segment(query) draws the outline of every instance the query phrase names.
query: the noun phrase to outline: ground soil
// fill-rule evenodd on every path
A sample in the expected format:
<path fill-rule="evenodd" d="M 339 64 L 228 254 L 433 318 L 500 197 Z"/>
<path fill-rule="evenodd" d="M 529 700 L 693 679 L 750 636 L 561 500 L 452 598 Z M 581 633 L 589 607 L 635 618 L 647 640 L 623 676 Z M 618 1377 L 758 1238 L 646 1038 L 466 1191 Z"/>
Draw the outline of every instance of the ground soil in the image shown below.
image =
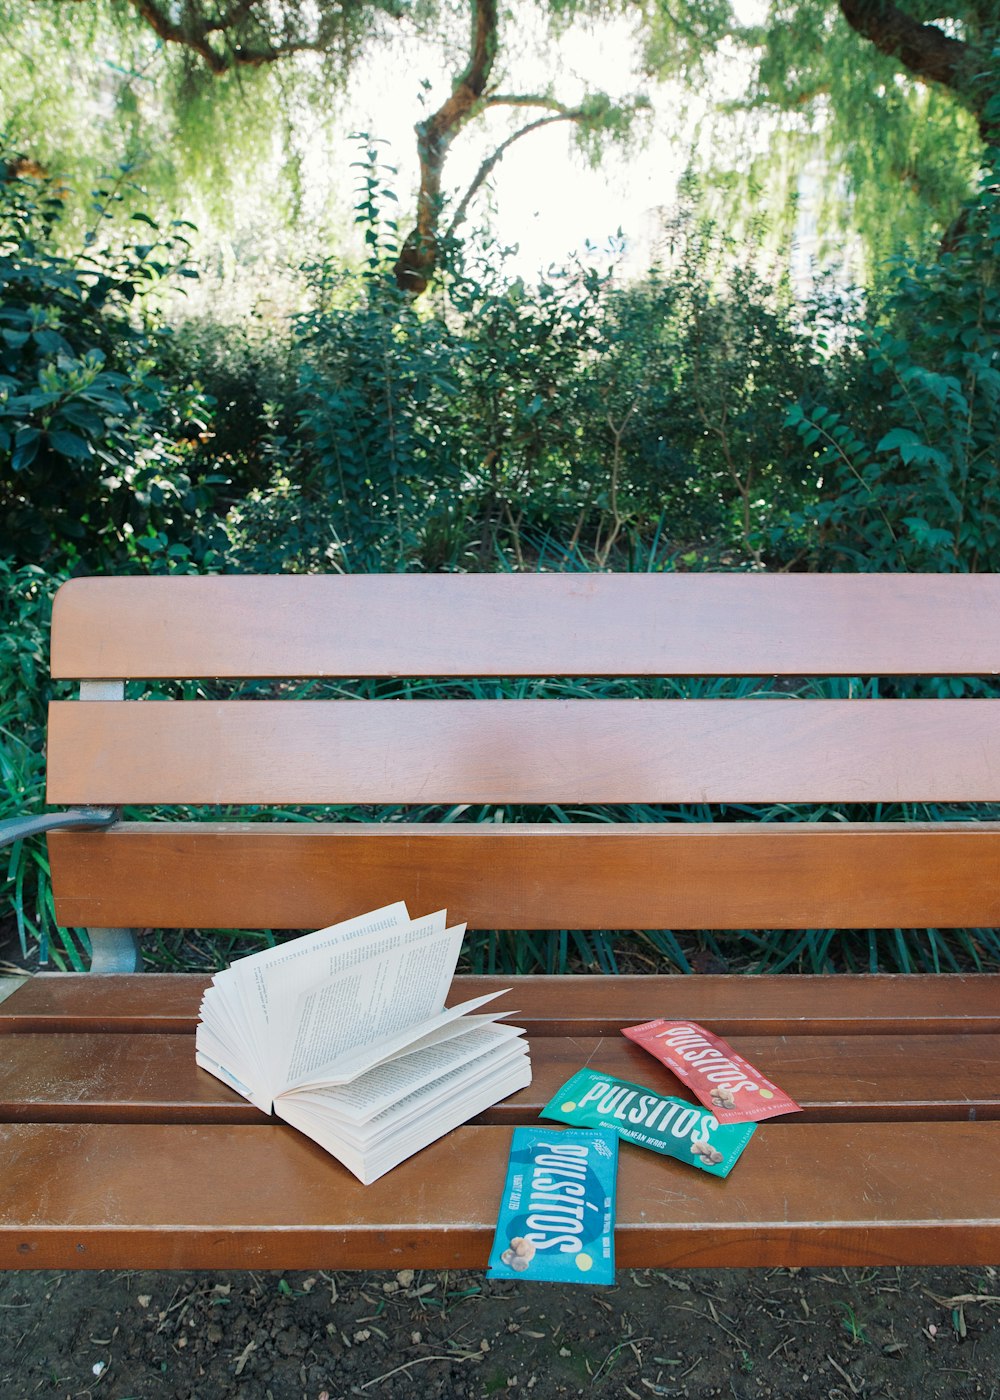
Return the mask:
<path fill-rule="evenodd" d="M 238 1393 L 247 1400 L 338 1400 L 342 1397 L 476 1397 L 497 1395 L 639 1397 L 651 1396 L 848 1400 L 855 1396 L 960 1400 L 1000 1396 L 1000 1276 L 996 1269 L 622 1271 L 614 1288 L 491 1282 L 478 1273 L 344 1274 L 12 1273 L 0 1276 L 0 1394 L 8 1400 L 39 1396 L 196 1400 Z"/>

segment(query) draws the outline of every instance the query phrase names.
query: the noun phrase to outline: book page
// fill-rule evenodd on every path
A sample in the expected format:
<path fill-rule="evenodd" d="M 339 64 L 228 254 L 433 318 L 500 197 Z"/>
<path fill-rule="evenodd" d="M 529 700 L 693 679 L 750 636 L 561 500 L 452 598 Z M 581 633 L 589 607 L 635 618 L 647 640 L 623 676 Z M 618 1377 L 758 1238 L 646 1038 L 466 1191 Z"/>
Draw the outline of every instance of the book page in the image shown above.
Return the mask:
<path fill-rule="evenodd" d="M 237 992 L 231 980 L 213 981 L 203 994 L 196 1033 L 196 1047 L 210 1058 L 223 1065 L 243 1083 L 261 1085 L 267 1078 L 261 1055 L 262 1045 L 251 1038 Z"/>
<path fill-rule="evenodd" d="M 325 958 L 331 953 L 340 953 L 346 947 L 377 935 L 398 931 L 410 923 L 406 905 L 400 901 L 351 920 L 341 922 L 292 941 L 242 958 L 213 981 L 232 977 L 251 1024 L 269 1023 L 272 990 L 284 985 L 290 980 L 298 980 L 301 986 L 306 986 L 321 976 Z"/>
<path fill-rule="evenodd" d="M 336 1027 L 352 1046 L 367 1037 L 367 1011 L 384 978 L 374 987 L 368 986 L 375 964 L 383 963 L 390 970 L 404 961 L 412 975 L 407 953 L 435 941 L 450 946 L 444 910 L 416 921 L 405 920 L 388 927 L 384 909 L 344 927 L 337 926 L 288 945 L 292 955 L 273 957 L 283 949 L 268 950 L 252 968 L 244 968 L 251 958 L 234 965 L 235 983 L 245 1007 L 259 1014 L 254 1033 L 259 1037 L 261 1062 L 265 1068 L 268 1092 L 272 1097 L 289 1083 L 289 1067 L 298 1055 L 306 1055 L 310 1062 L 322 1063 L 337 1053 L 315 1037 L 322 1022 L 311 1018 L 303 1026 L 307 1003 L 318 988 L 339 987 L 339 1000 L 327 1030 L 334 1032 Z M 266 1007 L 266 1020 L 259 1020 L 260 1007 Z M 390 913 L 406 909 L 402 904 L 390 907 Z M 440 960 L 431 958 L 429 963 L 436 968 Z M 455 946 L 452 967 L 459 953 Z"/>
<path fill-rule="evenodd" d="M 384 1118 L 376 1119 L 379 1131 L 375 1140 L 370 1137 L 371 1123 L 362 1139 L 329 1116 L 307 1098 L 302 1102 L 295 1096 L 284 1097 L 274 1105 L 278 1115 L 313 1139 L 350 1169 L 364 1183 L 370 1183 L 424 1146 L 531 1082 L 531 1067 L 526 1052 L 509 1058 L 504 1053 L 494 1068 L 480 1074 L 477 1061 L 464 1071 L 455 1071 L 407 1096 L 399 1105 L 399 1115 L 387 1129 Z M 489 1066 L 492 1056 L 480 1057 Z"/>
<path fill-rule="evenodd" d="M 467 1014 L 480 1005 L 483 999 L 478 998 L 465 1002 L 443 1014 L 448 1017 L 454 1012 L 459 1013 L 459 1019 L 446 1020 L 441 1017 L 433 1018 L 415 1039 L 409 1040 L 400 1050 L 382 1055 L 377 1063 L 386 1064 L 431 1045 L 441 1044 L 448 1039 L 463 1035 L 481 1025 L 493 1024 L 517 1013 L 510 1010 L 501 1010 L 479 1015 Z M 511 989 L 503 989 L 487 995 L 487 999 L 506 994 Z"/>
<path fill-rule="evenodd" d="M 321 1108 L 333 1118 L 341 1118 L 356 1124 L 363 1124 L 395 1106 L 409 1095 L 455 1070 L 466 1067 L 480 1056 L 508 1047 L 523 1036 L 523 1031 L 514 1027 L 496 1025 L 490 1017 L 469 1017 L 443 1040 L 437 1040 L 383 1062 L 343 1086 L 308 1086 L 281 1096 L 275 1110 L 281 1114 L 283 1104 L 292 1098 Z"/>
<path fill-rule="evenodd" d="M 252 954 L 216 975 L 203 997 L 196 1044 L 208 1060 L 217 1062 L 239 1081 L 253 1086 L 253 1101 L 269 1113 L 274 1093 L 282 1084 L 283 1041 L 289 1040 L 288 1014 L 303 989 L 329 976 L 340 965 L 359 963 L 376 953 L 430 932 L 444 930 L 446 917 L 443 911 L 412 923 L 403 902 L 398 902 L 359 917 L 333 925 L 280 946 Z"/>
<path fill-rule="evenodd" d="M 295 1034 L 281 1090 L 312 1082 L 343 1083 L 451 1020 L 502 994 L 498 991 L 446 1010 L 443 1003 L 451 983 L 465 925 L 447 931 L 446 936 L 426 939 L 407 950 L 407 956 L 386 955 L 349 969 L 302 996 L 293 1016 Z"/>

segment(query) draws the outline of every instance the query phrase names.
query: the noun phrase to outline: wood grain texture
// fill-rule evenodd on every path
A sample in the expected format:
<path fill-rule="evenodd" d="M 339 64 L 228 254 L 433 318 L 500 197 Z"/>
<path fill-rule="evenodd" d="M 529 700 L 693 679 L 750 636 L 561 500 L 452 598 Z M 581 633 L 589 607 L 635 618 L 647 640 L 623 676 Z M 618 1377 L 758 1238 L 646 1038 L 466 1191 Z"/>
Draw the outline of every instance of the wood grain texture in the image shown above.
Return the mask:
<path fill-rule="evenodd" d="M 108 1031 L 125 1034 L 190 1034 L 194 1031 L 204 990 L 211 980 L 209 975 L 146 972 L 136 974 L 42 973 L 37 973 L 0 1004 L 0 1033 L 95 1033 Z"/>
<path fill-rule="evenodd" d="M 76 579 L 60 588 L 54 606 L 52 666 L 54 677 L 136 678 L 409 675 L 735 675 L 996 674 L 1000 669 L 1000 577 L 987 575 L 697 574 L 404 575 Z"/>
<path fill-rule="evenodd" d="M 528 1027 L 532 1035 L 615 1036 L 622 1026 L 664 1016 L 695 1020 L 728 1037 L 744 1035 L 871 1034 L 900 1036 L 939 1034 L 993 1035 L 1000 1033 L 1000 1006 L 996 975 L 873 975 L 824 976 L 642 975 L 612 977 L 592 976 L 457 977 L 449 997 L 451 1003 L 510 987 L 506 1004 L 518 1007 L 517 1023 Z M 99 975 L 54 973 L 36 975 L 0 1005 L 0 1034 L 68 1032 L 135 1034 L 193 1033 L 207 977 L 196 974 Z"/>
<path fill-rule="evenodd" d="M 49 854 L 59 923 L 70 926 L 315 929 L 380 905 L 391 891 L 416 912 L 448 906 L 476 929 L 614 928 L 801 928 L 992 927 L 1000 923 L 1000 823 L 601 824 L 125 823 L 108 832 L 56 832 L 49 835 Z"/>
<path fill-rule="evenodd" d="M 804 1111 L 794 1121 L 954 1121 L 1000 1119 L 1000 1035 L 909 1036 L 902 1047 L 898 1036 L 846 1035 L 732 1036 L 734 1048 L 788 1092 Z M 198 1123 L 266 1125 L 269 1119 L 195 1064 L 193 1035 L 64 1034 L 7 1036 L 0 1059 L 0 1122 Z M 603 1038 L 582 1035 L 536 1036 L 531 1038 L 532 1084 L 481 1114 L 475 1122 L 508 1125 L 536 1123 L 540 1111 L 582 1064 L 598 1073 L 638 1083 L 664 1095 L 691 1099 L 679 1081 L 643 1050 L 617 1033 Z"/>
<path fill-rule="evenodd" d="M 283 701 L 104 703 L 55 702 L 49 707 L 48 800 L 54 804 L 191 803 L 571 803 L 989 801 L 1000 799 L 1000 705 L 990 700 L 805 701 L 763 700 Z"/>
<path fill-rule="evenodd" d="M 10 1268 L 483 1268 L 487 1258 L 506 1166 L 510 1129 L 473 1126 L 455 1131 L 366 1188 L 310 1140 L 286 1127 L 175 1125 L 16 1124 L 0 1126 L 0 1266 Z M 640 1149 L 623 1148 L 618 1183 L 617 1261 L 619 1266 L 991 1264 L 1000 1254 L 1000 1123 L 787 1124 L 771 1123 L 759 1129 L 730 1179 L 721 1181 Z"/>

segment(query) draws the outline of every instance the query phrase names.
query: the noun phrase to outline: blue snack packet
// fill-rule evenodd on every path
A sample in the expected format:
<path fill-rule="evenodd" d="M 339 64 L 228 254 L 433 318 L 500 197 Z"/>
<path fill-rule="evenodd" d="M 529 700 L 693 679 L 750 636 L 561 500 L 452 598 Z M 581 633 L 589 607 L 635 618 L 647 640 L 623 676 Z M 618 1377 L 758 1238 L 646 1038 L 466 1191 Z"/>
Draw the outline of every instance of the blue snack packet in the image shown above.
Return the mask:
<path fill-rule="evenodd" d="M 582 1069 L 563 1085 L 541 1111 L 541 1116 L 587 1128 L 601 1128 L 615 1133 L 620 1139 L 674 1158 L 721 1178 L 728 1175 L 758 1126 L 755 1122 L 720 1125 L 713 1112 L 680 1099 L 664 1096 L 641 1085 Z"/>
<path fill-rule="evenodd" d="M 514 1130 L 505 1185 L 487 1273 L 490 1277 L 609 1285 L 614 1283 L 614 1215 L 618 1144 L 616 1134 L 599 1129 L 595 1131 L 520 1127 Z"/>

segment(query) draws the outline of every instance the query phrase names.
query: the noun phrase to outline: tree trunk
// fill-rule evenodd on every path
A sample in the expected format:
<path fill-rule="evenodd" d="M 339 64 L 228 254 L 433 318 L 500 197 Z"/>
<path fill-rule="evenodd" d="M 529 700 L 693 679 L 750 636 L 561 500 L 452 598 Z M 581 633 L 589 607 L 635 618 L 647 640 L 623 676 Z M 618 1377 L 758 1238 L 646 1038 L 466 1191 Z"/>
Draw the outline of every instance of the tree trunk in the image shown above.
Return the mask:
<path fill-rule="evenodd" d="M 453 84 L 451 94 L 438 110 L 416 126 L 420 172 L 416 225 L 405 241 L 394 269 L 397 283 L 401 289 L 417 295 L 425 290 L 435 271 L 439 252 L 439 229 L 443 169 L 450 145 L 467 122 L 484 107 L 484 96 L 497 52 L 497 0 L 472 0 L 472 26 L 469 63 Z"/>

